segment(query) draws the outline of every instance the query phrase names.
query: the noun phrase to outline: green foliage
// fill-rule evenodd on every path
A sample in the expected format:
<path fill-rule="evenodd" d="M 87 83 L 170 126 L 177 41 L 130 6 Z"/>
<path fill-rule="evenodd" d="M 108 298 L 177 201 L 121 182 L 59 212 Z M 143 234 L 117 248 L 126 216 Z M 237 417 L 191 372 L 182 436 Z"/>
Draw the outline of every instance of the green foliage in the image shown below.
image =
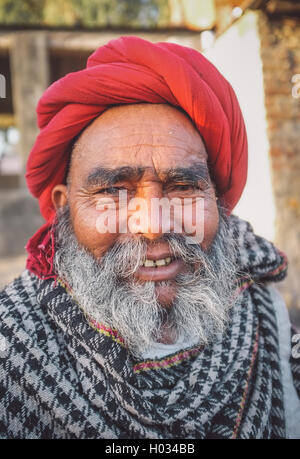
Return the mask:
<path fill-rule="evenodd" d="M 168 25 L 169 15 L 168 0 L 0 0 L 0 23 L 8 25 L 29 25 L 59 27 L 72 27 L 95 28 L 115 27 L 146 28 L 164 27 Z"/>
<path fill-rule="evenodd" d="M 0 22 L 3 24 L 37 24 L 42 22 L 43 16 L 43 10 L 46 0 L 0 0 Z"/>

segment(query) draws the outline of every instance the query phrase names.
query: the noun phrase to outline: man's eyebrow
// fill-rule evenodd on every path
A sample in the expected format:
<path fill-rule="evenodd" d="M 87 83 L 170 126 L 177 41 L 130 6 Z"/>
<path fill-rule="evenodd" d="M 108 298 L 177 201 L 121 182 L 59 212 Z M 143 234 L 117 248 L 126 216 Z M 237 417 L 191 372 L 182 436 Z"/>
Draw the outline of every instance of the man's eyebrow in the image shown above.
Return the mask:
<path fill-rule="evenodd" d="M 150 168 L 139 166 L 124 166 L 116 168 L 109 168 L 97 167 L 90 172 L 84 183 L 86 187 L 99 186 L 112 186 L 119 182 L 129 180 L 140 180 L 146 169 Z M 195 183 L 200 180 L 208 182 L 209 180 L 209 172 L 206 163 L 202 162 L 191 165 L 188 167 L 182 167 L 166 169 L 160 173 L 163 182 L 168 183 L 182 181 L 191 183 Z"/>
<path fill-rule="evenodd" d="M 112 168 L 108 168 L 98 167 L 92 170 L 89 174 L 85 181 L 85 186 L 111 186 L 121 181 L 132 180 L 139 180 L 145 171 L 145 167 L 122 166 L 124 167 Z"/>
<path fill-rule="evenodd" d="M 204 181 L 209 182 L 209 172 L 206 163 L 202 162 L 198 163 L 192 165 L 188 167 L 172 168 L 164 171 L 164 182 L 168 183 L 173 182 L 179 181 L 190 182 L 197 182 L 200 180 Z"/>

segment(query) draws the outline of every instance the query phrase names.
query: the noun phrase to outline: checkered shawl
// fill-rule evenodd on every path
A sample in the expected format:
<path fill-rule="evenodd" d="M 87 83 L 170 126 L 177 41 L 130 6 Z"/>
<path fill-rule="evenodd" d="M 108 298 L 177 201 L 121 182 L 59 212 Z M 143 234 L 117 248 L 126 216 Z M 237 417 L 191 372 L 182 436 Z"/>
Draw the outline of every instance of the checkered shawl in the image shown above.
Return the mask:
<path fill-rule="evenodd" d="M 239 283 L 238 302 L 231 312 L 231 321 L 226 333 L 204 348 L 194 347 L 158 360 L 137 362 L 132 359 L 118 333 L 101 325 L 91 326 L 78 306 L 62 285 L 51 280 L 40 280 L 27 270 L 1 293 L 0 302 L 2 320 L 0 332 L 6 343 L 6 348 L 0 350 L 0 438 L 150 438 L 155 439 L 188 438 L 282 438 L 286 436 L 276 317 L 268 286 L 268 281 L 277 281 L 285 277 L 286 265 L 284 257 L 270 243 L 254 234 L 249 224 L 232 216 L 230 226 L 238 243 L 240 268 L 247 276 Z"/>

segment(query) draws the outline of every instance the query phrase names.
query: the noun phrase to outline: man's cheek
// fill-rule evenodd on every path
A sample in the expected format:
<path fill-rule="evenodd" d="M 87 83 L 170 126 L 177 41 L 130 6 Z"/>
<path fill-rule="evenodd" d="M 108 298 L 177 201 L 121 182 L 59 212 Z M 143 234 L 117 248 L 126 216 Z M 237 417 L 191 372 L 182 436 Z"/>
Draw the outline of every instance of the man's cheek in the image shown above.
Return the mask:
<path fill-rule="evenodd" d="M 201 198 L 191 206 L 185 206 L 183 217 L 183 230 L 185 234 L 192 236 L 195 241 L 200 244 L 204 250 L 208 249 L 212 243 L 218 230 L 219 220 L 219 216 L 218 209 L 214 201 Z"/>
<path fill-rule="evenodd" d="M 204 234 L 205 212 L 205 204 L 203 198 L 196 198 L 192 200 L 184 200 L 183 217 L 183 226 L 184 234 L 191 236 L 195 242 L 201 244 L 204 239 Z"/>
<path fill-rule="evenodd" d="M 101 212 L 95 211 L 91 212 L 91 211 L 86 210 L 84 211 L 78 211 L 74 214 L 73 225 L 75 234 L 79 243 L 90 251 L 96 257 L 100 257 L 112 246 L 117 238 L 117 234 L 116 231 L 109 231 L 109 229 L 115 229 L 106 227 L 107 219 L 104 214 L 101 218 Z"/>
<path fill-rule="evenodd" d="M 218 230 L 219 224 L 219 216 L 218 209 L 216 205 L 212 205 L 208 208 L 204 209 L 204 222 L 203 239 L 202 246 L 203 250 L 208 250 L 213 242 Z"/>

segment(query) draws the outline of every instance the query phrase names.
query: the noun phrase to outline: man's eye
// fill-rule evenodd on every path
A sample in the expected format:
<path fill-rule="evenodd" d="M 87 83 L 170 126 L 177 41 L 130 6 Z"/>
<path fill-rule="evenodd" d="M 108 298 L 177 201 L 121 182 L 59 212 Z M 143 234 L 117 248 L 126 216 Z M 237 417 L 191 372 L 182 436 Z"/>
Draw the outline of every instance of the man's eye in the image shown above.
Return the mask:
<path fill-rule="evenodd" d="M 180 190 L 187 190 L 194 189 L 197 187 L 194 185 L 188 184 L 190 185 L 177 185 L 176 188 Z"/>
<path fill-rule="evenodd" d="M 123 191 L 127 189 L 123 187 L 107 187 L 109 188 L 104 188 L 98 191 L 98 193 L 114 195 L 116 195 L 121 191 Z"/>
<path fill-rule="evenodd" d="M 199 187 L 195 184 L 178 184 L 176 185 L 172 185 L 174 186 L 170 187 L 172 191 L 187 191 L 199 189 Z"/>

